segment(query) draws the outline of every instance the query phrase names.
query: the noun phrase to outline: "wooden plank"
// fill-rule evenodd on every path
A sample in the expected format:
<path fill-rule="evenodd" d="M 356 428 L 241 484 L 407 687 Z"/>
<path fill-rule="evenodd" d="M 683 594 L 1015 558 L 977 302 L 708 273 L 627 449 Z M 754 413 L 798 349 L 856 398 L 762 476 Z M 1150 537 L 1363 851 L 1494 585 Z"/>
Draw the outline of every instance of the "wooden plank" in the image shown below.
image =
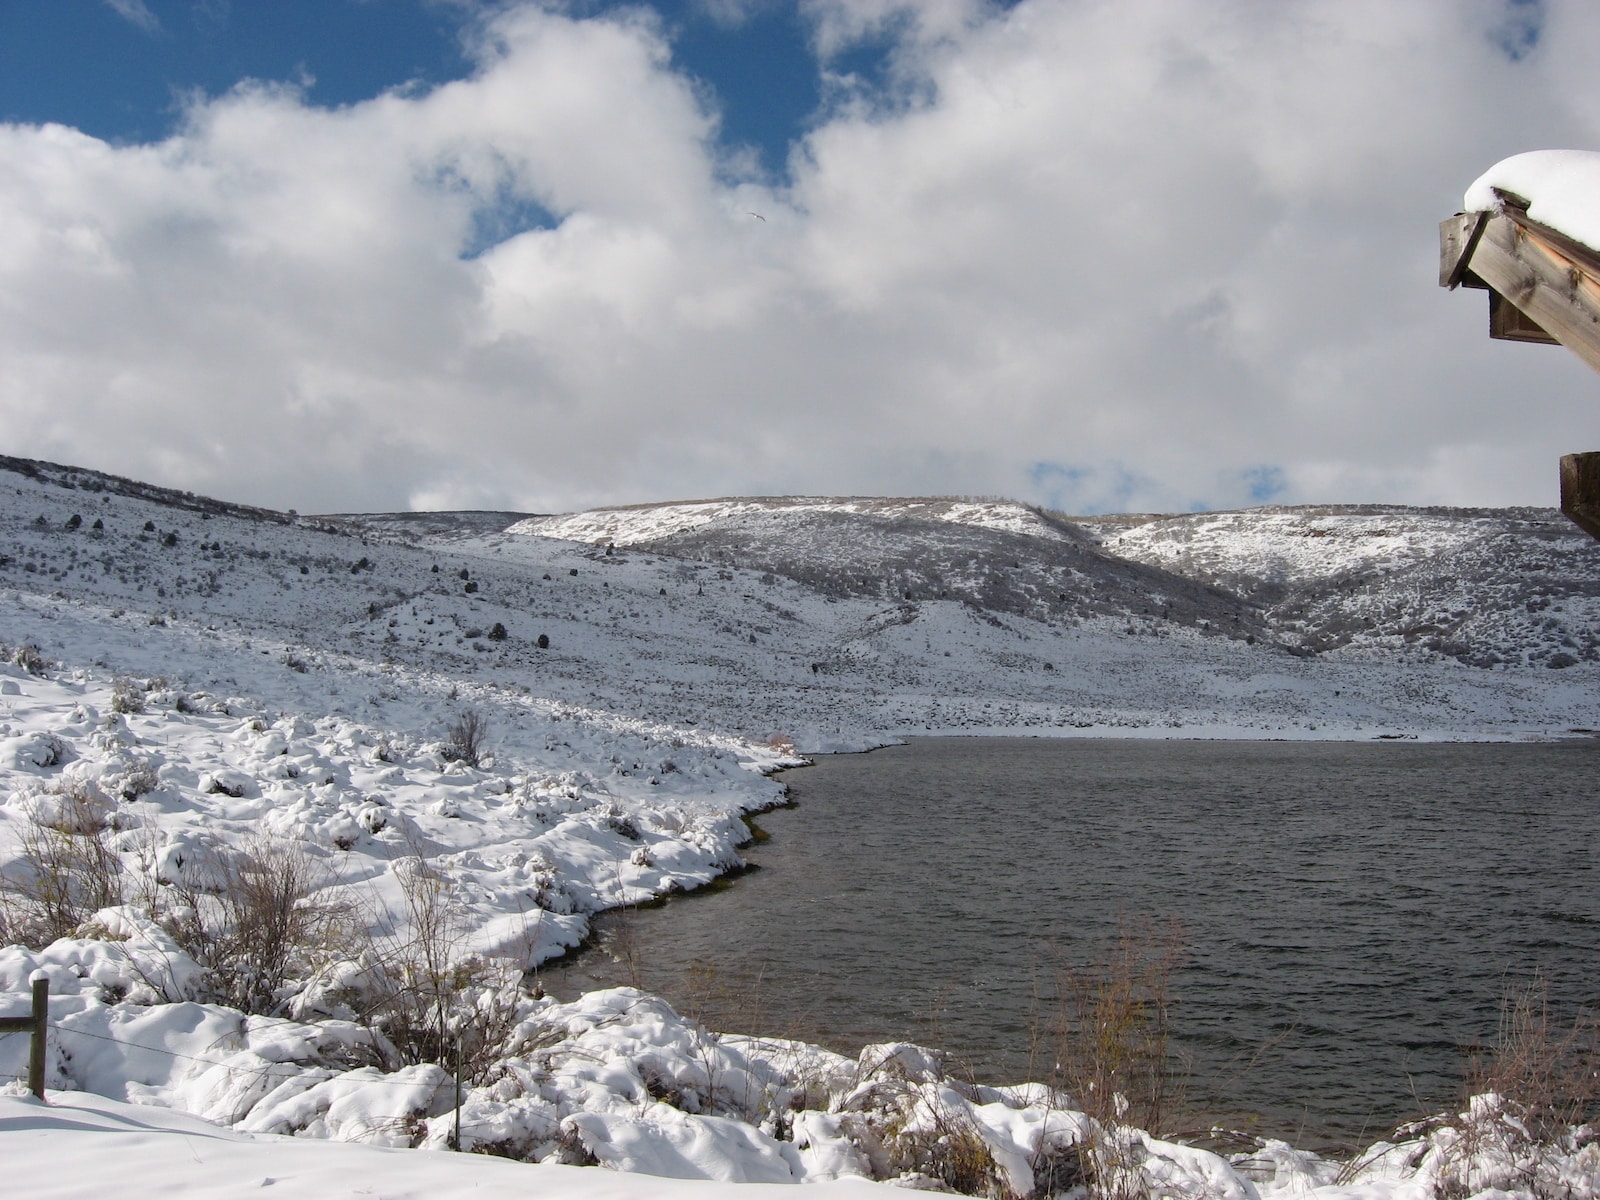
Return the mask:
<path fill-rule="evenodd" d="M 1596 539 L 1600 539 L 1600 451 L 1565 455 L 1560 462 L 1561 511 L 1576 524 Z"/>
<path fill-rule="evenodd" d="M 1490 215 L 1485 212 L 1459 213 L 1441 222 L 1439 230 L 1440 242 L 1440 286 L 1453 290 L 1467 281 L 1469 263 Z"/>
<path fill-rule="evenodd" d="M 1499 293 L 1491 290 L 1489 294 L 1489 332 L 1492 339 L 1556 345 L 1560 342 Z"/>
<path fill-rule="evenodd" d="M 1539 229 L 1533 229 L 1509 213 L 1491 214 L 1467 265 L 1470 270 L 1555 339 L 1600 372 L 1600 277 Z"/>

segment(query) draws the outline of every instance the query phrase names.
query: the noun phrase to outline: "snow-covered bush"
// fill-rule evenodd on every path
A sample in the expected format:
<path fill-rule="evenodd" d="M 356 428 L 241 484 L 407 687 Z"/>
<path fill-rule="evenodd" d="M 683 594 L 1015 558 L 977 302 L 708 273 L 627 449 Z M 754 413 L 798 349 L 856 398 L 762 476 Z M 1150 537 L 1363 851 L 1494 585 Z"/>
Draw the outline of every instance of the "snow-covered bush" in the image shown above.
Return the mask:
<path fill-rule="evenodd" d="M 35 643 L 24 643 L 13 650 L 10 655 L 10 661 L 32 675 L 40 675 L 52 665 Z"/>
<path fill-rule="evenodd" d="M 143 713 L 145 706 L 144 690 L 137 681 L 125 676 L 119 676 L 114 680 L 110 704 L 112 712 L 122 714 L 132 714 Z"/>
<path fill-rule="evenodd" d="M 65 778 L 12 800 L 24 809 L 15 857 L 0 875 L 0 935 L 10 942 L 38 948 L 72 933 L 98 910 L 123 903 L 122 863 L 109 844 L 111 803 L 97 787 L 82 778 Z"/>
<path fill-rule="evenodd" d="M 267 1013 L 280 1008 L 290 981 L 310 976 L 331 959 L 342 957 L 355 937 L 356 920 L 349 905 L 328 895 L 329 872 L 303 841 L 261 837 L 192 862 L 173 882 L 165 923 L 181 946 L 210 973 L 210 988 L 217 999 L 246 1012 Z"/>

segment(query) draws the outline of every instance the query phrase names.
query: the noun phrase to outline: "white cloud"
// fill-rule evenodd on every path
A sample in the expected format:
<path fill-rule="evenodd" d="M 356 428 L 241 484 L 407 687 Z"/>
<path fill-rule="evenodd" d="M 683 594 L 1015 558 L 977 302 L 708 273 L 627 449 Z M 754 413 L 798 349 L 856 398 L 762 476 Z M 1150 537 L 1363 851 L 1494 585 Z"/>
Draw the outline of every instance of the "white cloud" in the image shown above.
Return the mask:
<path fill-rule="evenodd" d="M 715 144 L 715 117 L 671 66 L 661 24 L 640 13 L 591 20 L 513 7 L 485 26 L 471 79 L 327 112 L 293 88 L 252 86 L 195 105 L 180 133 L 156 146 L 114 147 L 60 127 L 0 126 L 0 406 L 12 452 L 73 461 L 216 494 L 310 511 L 436 503 L 541 509 L 742 492 L 1003 493 L 1079 508 L 1183 508 L 1262 499 L 1553 503 L 1555 457 L 1594 441 L 1594 385 L 1580 363 L 1556 350 L 1488 343 L 1481 298 L 1434 288 L 1434 227 L 1480 170 L 1509 152 L 1542 145 L 1596 145 L 1600 89 L 1580 48 L 1600 44 L 1600 20 L 1575 0 L 1551 5 L 1541 39 L 1515 63 L 1496 45 L 1497 5 L 1395 5 L 1367 0 L 1128 5 L 1101 0 L 1028 0 L 1005 12 L 960 0 L 909 6 L 807 7 L 825 45 L 892 29 L 899 108 L 844 104 L 796 149 L 790 186 L 778 191 L 743 178 Z M 536 224 L 469 258 L 482 228 L 514 228 Z"/>
<path fill-rule="evenodd" d="M 120 16 L 147 32 L 154 33 L 160 29 L 159 19 L 143 0 L 106 0 L 107 5 Z"/>

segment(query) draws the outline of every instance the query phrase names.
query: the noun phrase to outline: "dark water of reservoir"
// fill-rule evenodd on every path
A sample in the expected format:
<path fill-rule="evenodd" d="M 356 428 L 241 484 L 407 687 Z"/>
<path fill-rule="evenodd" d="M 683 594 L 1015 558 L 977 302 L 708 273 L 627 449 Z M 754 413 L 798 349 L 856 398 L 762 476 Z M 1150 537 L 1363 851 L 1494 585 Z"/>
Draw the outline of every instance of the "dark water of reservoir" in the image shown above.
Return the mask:
<path fill-rule="evenodd" d="M 913 1039 L 956 1054 L 987 1082 L 1016 1082 L 1028 1075 L 1031 1034 L 1058 964 L 1087 965 L 1103 955 L 1121 927 L 1177 918 L 1188 954 L 1173 983 L 1176 1045 L 1194 1066 L 1188 1101 L 1199 1117 L 1223 1119 L 1311 1146 L 1370 1141 L 1397 1122 L 1455 1102 L 1465 1044 L 1492 1039 L 1506 990 L 1543 974 L 1554 1010 L 1567 1019 L 1600 993 L 1600 741 L 1502 745 L 982 739 L 931 739 L 866 755 L 828 757 L 785 776 L 797 805 L 759 818 L 772 837 L 747 853 L 761 867 L 727 888 L 603 922 L 624 962 L 596 950 L 544 977 L 558 996 L 604 983 L 639 982 L 721 1028 L 804 1037 L 852 1054 L 866 1041 Z"/>

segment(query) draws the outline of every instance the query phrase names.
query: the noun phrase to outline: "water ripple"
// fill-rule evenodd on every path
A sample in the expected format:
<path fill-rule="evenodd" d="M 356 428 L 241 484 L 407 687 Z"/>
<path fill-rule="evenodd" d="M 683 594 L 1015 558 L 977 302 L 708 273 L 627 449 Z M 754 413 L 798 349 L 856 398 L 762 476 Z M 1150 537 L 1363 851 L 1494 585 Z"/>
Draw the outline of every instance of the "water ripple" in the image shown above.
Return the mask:
<path fill-rule="evenodd" d="M 1261 1128 L 1327 1140 L 1353 1139 L 1456 1098 L 1463 1046 L 1492 1038 L 1505 988 L 1542 971 L 1557 1007 L 1571 1012 L 1594 997 L 1600 949 L 1599 743 L 1500 745 L 1209 743 L 947 739 L 822 762 L 788 776 L 798 807 L 762 818 L 773 840 L 754 852 L 764 867 L 722 893 L 634 915 L 647 985 L 681 998 L 689 965 L 713 960 L 730 980 L 758 980 L 767 1032 L 816 1035 L 852 1052 L 862 1041 L 904 1037 L 937 1042 L 965 1058 L 982 1078 L 1013 1079 L 1029 1064 L 1028 1034 L 1049 998 L 1055 966 L 1090 962 L 1128 920 L 1178 918 L 1191 954 L 1175 982 L 1178 1048 L 1195 1066 L 1189 1101 L 1212 1114 L 1255 1115 Z M 619 978 L 594 954 L 551 982 L 557 990 Z M 734 986 L 737 1002 L 707 1019 L 750 1025 L 753 986 Z"/>

